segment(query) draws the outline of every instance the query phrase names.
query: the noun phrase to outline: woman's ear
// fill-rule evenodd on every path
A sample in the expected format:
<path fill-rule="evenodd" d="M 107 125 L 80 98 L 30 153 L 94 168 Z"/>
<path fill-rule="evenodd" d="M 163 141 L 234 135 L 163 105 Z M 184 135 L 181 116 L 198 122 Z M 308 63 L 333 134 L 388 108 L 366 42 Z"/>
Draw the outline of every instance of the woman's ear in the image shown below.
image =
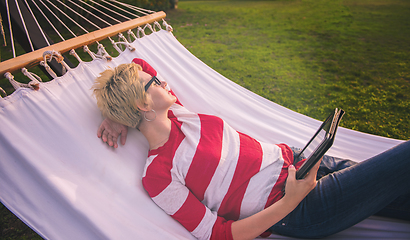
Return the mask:
<path fill-rule="evenodd" d="M 137 107 L 140 111 L 149 111 L 148 107 L 149 107 L 147 103 L 144 103 L 140 101 L 136 100 L 135 103 Z"/>
<path fill-rule="evenodd" d="M 145 102 L 141 100 L 136 100 L 135 103 L 138 109 L 142 111 L 151 111 L 152 107 L 151 108 L 152 104 L 152 101 L 150 97 L 148 95 Z"/>

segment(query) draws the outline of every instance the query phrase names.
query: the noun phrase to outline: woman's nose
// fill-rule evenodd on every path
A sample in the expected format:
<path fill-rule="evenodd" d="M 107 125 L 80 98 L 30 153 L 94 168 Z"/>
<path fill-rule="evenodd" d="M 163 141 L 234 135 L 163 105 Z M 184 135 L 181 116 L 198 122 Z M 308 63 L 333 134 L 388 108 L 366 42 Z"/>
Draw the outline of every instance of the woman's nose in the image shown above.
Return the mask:
<path fill-rule="evenodd" d="M 161 81 L 161 87 L 165 88 L 167 86 L 167 82 L 165 81 Z"/>

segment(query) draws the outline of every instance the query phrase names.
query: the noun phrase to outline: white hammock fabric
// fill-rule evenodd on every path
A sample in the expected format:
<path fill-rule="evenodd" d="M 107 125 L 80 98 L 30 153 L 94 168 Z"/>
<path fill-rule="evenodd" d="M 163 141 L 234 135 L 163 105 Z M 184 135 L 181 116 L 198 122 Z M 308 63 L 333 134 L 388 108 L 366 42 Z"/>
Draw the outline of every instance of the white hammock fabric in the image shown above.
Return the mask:
<path fill-rule="evenodd" d="M 69 70 L 65 75 L 47 83 L 41 83 L 38 91 L 20 88 L 10 96 L 0 100 L 0 201 L 45 239 L 64 239 L 193 239 L 192 235 L 154 204 L 142 187 L 141 178 L 149 145 L 137 130 L 130 130 L 126 145 L 115 149 L 109 147 L 96 137 L 96 132 L 102 118 L 90 89 L 95 78 L 106 68 L 129 62 L 136 57 L 143 58 L 157 70 L 160 78 L 166 80 L 184 105 L 192 111 L 220 116 L 238 130 L 263 141 L 274 143 L 286 143 L 291 146 L 302 147 L 320 125 L 318 121 L 292 111 L 265 99 L 233 83 L 208 67 L 184 48 L 171 33 L 162 30 L 133 41 L 136 51 L 127 50 L 110 62 L 100 59 L 81 63 L 74 69 Z M 397 140 L 365 134 L 342 128 L 338 132 L 334 146 L 328 154 L 360 161 L 402 142 Z M 410 238 L 410 223 L 373 217 L 330 238 L 364 238 L 401 239 Z M 278 235 L 271 235 L 270 238 L 286 238 Z"/>

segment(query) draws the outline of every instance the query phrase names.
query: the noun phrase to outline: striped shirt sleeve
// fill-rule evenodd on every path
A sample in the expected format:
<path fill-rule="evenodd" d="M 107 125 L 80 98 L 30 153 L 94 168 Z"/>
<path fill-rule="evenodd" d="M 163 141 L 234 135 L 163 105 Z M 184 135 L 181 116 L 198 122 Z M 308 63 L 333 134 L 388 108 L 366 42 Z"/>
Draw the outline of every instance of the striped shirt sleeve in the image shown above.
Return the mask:
<path fill-rule="evenodd" d="M 160 207 L 169 215 L 180 223 L 198 239 L 232 239 L 231 227 L 232 221 L 227 221 L 223 218 L 218 216 L 216 212 L 213 212 L 203 204 L 190 192 L 188 188 L 178 181 L 171 181 L 167 187 L 161 192 L 155 195 L 155 189 L 158 185 L 162 185 L 161 182 L 169 182 L 165 179 L 153 178 L 149 176 L 145 176 L 143 179 L 143 185 L 148 192 L 155 203 Z"/>

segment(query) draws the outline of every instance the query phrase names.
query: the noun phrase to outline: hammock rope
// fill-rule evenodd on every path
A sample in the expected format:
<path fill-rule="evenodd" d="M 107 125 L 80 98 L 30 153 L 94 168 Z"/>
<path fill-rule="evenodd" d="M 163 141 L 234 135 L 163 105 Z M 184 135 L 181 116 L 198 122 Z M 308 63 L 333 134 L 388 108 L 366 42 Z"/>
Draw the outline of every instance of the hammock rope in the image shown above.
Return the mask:
<path fill-rule="evenodd" d="M 91 1 L 91 2 L 110 12 L 119 16 L 128 20 L 130 20 L 130 18 L 113 10 L 114 9 L 111 9 L 99 3 L 92 0 Z"/>
<path fill-rule="evenodd" d="M 32 0 L 33 4 L 35 5 L 42 15 L 60 38 L 63 41 L 65 41 L 64 37 L 63 37 L 55 26 L 50 20 L 47 16 L 37 4 L 34 0 Z M 75 35 L 64 23 L 56 16 L 55 15 L 41 0 L 40 1 L 50 12 L 51 13 L 55 16 L 57 20 L 59 20 L 62 25 L 75 36 Z M 34 14 L 33 15 L 34 17 Z"/>
<path fill-rule="evenodd" d="M 59 52 L 53 51 L 45 51 L 43 54 L 43 56 L 44 60 L 40 62 L 40 65 L 44 67 L 46 67 L 45 68 L 53 78 L 57 78 L 57 74 L 55 74 L 55 73 L 47 63 L 47 62 L 51 62 L 52 59 L 54 59 L 63 66 L 63 71 L 64 75 L 65 73 L 70 67 L 64 62 L 64 58 L 63 57 Z"/>
<path fill-rule="evenodd" d="M 26 68 L 22 68 L 22 73 L 30 79 L 33 83 L 38 83 L 38 85 L 41 81 L 42 83 L 42 79 L 37 75 L 33 73 L 28 71 Z"/>
<path fill-rule="evenodd" d="M 27 19 L 21 10 L 19 4 L 26 5 L 30 16 L 34 19 L 35 24 L 38 28 L 47 46 L 54 46 L 49 40 L 43 26 L 41 26 L 38 14 L 43 18 L 42 23 L 48 24 L 62 42 L 66 42 L 67 38 L 63 36 L 62 29 L 73 38 L 78 38 L 83 35 L 76 34 L 67 24 L 70 23 L 86 34 L 90 33 L 130 21 L 136 18 L 147 17 L 157 12 L 134 6 L 114 0 L 90 0 L 86 1 L 82 0 L 53 1 L 47 0 L 24 0 L 24 3 L 19 3 L 15 0 L 17 11 L 24 28 L 23 32 L 25 33 L 32 52 L 36 51 L 32 41 L 33 36 L 30 35 L 31 30 L 27 28 L 26 23 Z M 135 40 L 143 37 L 147 35 L 147 29 L 152 33 L 163 29 L 155 18 L 154 20 L 125 30 L 128 36 L 126 37 L 121 32 L 117 32 L 118 41 L 114 40 L 111 36 L 106 36 L 116 51 L 121 54 L 126 49 L 135 52 L 135 48 L 130 43 Z M 60 52 L 52 50 L 45 51 L 41 60 L 39 58 L 37 63 L 45 69 L 53 79 L 59 76 L 53 70 L 48 63 L 55 58 L 62 66 L 63 74 L 71 67 L 64 61 Z M 93 59 L 102 59 L 110 62 L 113 58 L 108 52 L 99 39 L 95 41 L 83 44 L 79 47 Z M 27 71 L 26 67 L 19 67 L 24 75 L 30 79 L 30 83 L 26 84 L 17 82 L 11 72 L 8 70 L 1 72 L 10 82 L 15 90 L 21 87 L 27 87 L 40 86 L 34 81 L 41 82 L 41 78 L 34 74 Z M 10 14 L 16 14 L 11 12 L 9 0 L 6 0 L 8 23 L 13 54 L 13 58 L 16 58 L 16 46 L 13 41 L 15 37 L 12 30 L 14 23 L 10 18 Z M 64 51 L 75 57 L 79 63 L 84 62 L 75 51 L 76 47 Z M 172 32 L 172 27 L 162 18 L 162 24 L 167 31 Z M 92 30 L 75 20 L 74 17 L 83 21 L 96 30 Z M 96 52 L 92 52 L 87 44 L 96 43 Z M 5 91 L 0 88 L 0 92 L 4 95 Z M 59 29 L 55 24 L 60 24 Z M 62 8 L 68 10 L 63 12 Z M 132 32 L 135 28 L 136 33 Z"/>
<path fill-rule="evenodd" d="M 111 16 L 111 15 L 104 12 L 99 9 L 94 7 L 94 6 L 91 5 L 86 2 L 82 1 L 83 4 L 96 11 L 100 14 L 106 17 L 111 19 L 117 23 L 121 23 L 122 22 L 117 19 Z M 113 13 L 115 13 L 115 12 L 108 8 L 107 10 Z M 127 18 L 129 17 L 123 16 L 126 19 L 131 20 Z M 110 25 L 112 24 L 109 24 L 107 21 L 107 25 Z M 71 3 L 71 0 L 70 1 Z"/>
<path fill-rule="evenodd" d="M 40 81 L 38 79 L 29 77 L 31 80 L 28 84 L 21 83 L 15 80 L 13 75 L 11 73 L 7 72 L 6 74 L 5 72 L 5 76 L 16 90 L 19 88 L 23 87 L 26 88 L 30 88 L 34 90 L 38 90 L 39 88 Z M 26 72 L 27 73 L 24 75 L 28 76 L 32 74 L 27 72 Z M 23 68 L 22 70 L 23 74 L 25 72 L 24 69 L 26 68 Z"/>
<path fill-rule="evenodd" d="M 32 42 L 28 32 L 27 27 L 25 23 L 24 18 L 21 12 L 20 6 L 17 0 L 15 0 L 16 5 L 19 15 L 20 19 L 22 22 L 26 36 L 28 40 L 32 51 L 34 51 L 33 43 Z"/>
<path fill-rule="evenodd" d="M 38 21 L 33 12 L 30 6 L 27 1 L 28 0 L 24 0 L 28 9 L 36 24 L 39 29 L 40 30 L 43 37 L 46 41 L 48 46 L 50 45 L 50 43 L 46 37 L 46 35 L 42 28 L 38 22 Z M 28 31 L 27 34 L 29 37 Z"/>
<path fill-rule="evenodd" d="M 7 94 L 4 90 L 4 89 L 0 87 L 0 96 L 2 97 L 6 97 L 7 95 Z"/>
<path fill-rule="evenodd" d="M 9 4 L 8 0 L 6 0 L 6 4 L 7 18 L 10 20 L 8 21 L 10 36 L 12 37 L 10 37 L 12 48 L 13 58 L 17 57 L 16 56 L 15 48 L 14 44 L 14 40 L 12 28 L 10 18 L 11 20 L 10 15 Z"/>
<path fill-rule="evenodd" d="M 153 11 L 146 9 L 140 8 L 136 6 L 131 5 L 126 3 L 120 2 L 116 0 L 111 0 L 111 2 L 113 2 L 117 4 L 121 5 L 128 8 L 145 15 L 153 13 L 155 13 L 155 11 Z"/>
<path fill-rule="evenodd" d="M 0 30 L 3 37 L 4 46 L 7 46 L 6 37 L 5 38 L 5 33 L 3 25 L 3 22 L 1 14 L 0 15 Z"/>
<path fill-rule="evenodd" d="M 112 26 L 112 24 L 111 24 L 105 20 L 88 10 L 80 5 L 76 3 L 71 0 L 67 0 L 70 2 L 74 5 L 96 18 L 107 25 L 108 26 Z M 100 29 L 102 28 L 92 22 L 87 18 L 82 15 L 83 14 L 77 14 L 79 13 L 75 11 L 75 13 L 82 18 L 88 22 L 96 27 L 96 28 Z M 74 11 L 74 10 L 68 7 L 68 6 L 66 7 L 73 11 Z M 60 0 L 57 1 L 61 2 Z M 63 3 L 62 3 L 62 4 L 66 5 Z"/>
<path fill-rule="evenodd" d="M 69 16 L 66 12 L 63 11 L 54 4 L 49 0 L 46 1 L 49 3 L 57 10 L 73 23 L 82 30 L 86 33 L 89 33 L 89 31 L 87 30 L 80 24 Z M 84 17 L 80 14 L 79 14 L 75 11 L 63 3 L 62 4 L 62 5 L 68 8 L 73 12 L 79 16 L 82 17 Z M 56 17 L 61 23 L 61 19 L 57 16 Z M 61 3 L 61 1 L 57 0 L 57 1 Z M 85 20 L 88 21 L 88 19 Z M 76 36 L 75 33 L 74 36 Z M 90 23 L 93 24 L 95 23 Z"/>
<path fill-rule="evenodd" d="M 133 13 L 123 9 L 119 7 L 118 6 L 104 0 L 100 0 L 103 2 L 121 11 L 125 11 L 124 12 L 131 15 L 135 17 L 139 17 L 139 16 Z"/>
<path fill-rule="evenodd" d="M 63 2 L 59 0 L 57 0 L 59 3 L 81 18 L 85 21 L 87 22 L 98 29 L 102 29 L 102 28 L 93 22 L 67 5 Z M 99 51 L 100 52 L 96 55 L 109 60 L 113 58 L 106 52 L 104 47 L 100 47 L 101 44 L 97 41 Z M 56 10 L 58 10 L 65 15 L 64 16 L 71 20 L 74 24 L 81 28 L 85 33 L 91 33 L 86 29 L 79 23 L 70 17 L 63 11 L 59 8 Z M 102 21 L 108 25 L 109 26 L 113 26 L 107 22 L 94 14 L 88 11 L 87 12 L 89 13 L 101 21 Z M 114 42 L 109 36 L 108 38 L 111 42 L 112 43 Z M 50 0 L 46 0 L 50 3 L 54 6 L 56 6 L 50 2 Z M 80 6 L 80 8 L 84 10 L 85 9 Z M 117 49 L 116 45 L 113 47 Z M 50 69 L 52 68 L 47 68 Z"/>
<path fill-rule="evenodd" d="M 82 60 L 78 55 L 74 49 L 71 49 L 69 53 L 71 55 L 75 57 L 79 63 L 84 62 Z"/>

